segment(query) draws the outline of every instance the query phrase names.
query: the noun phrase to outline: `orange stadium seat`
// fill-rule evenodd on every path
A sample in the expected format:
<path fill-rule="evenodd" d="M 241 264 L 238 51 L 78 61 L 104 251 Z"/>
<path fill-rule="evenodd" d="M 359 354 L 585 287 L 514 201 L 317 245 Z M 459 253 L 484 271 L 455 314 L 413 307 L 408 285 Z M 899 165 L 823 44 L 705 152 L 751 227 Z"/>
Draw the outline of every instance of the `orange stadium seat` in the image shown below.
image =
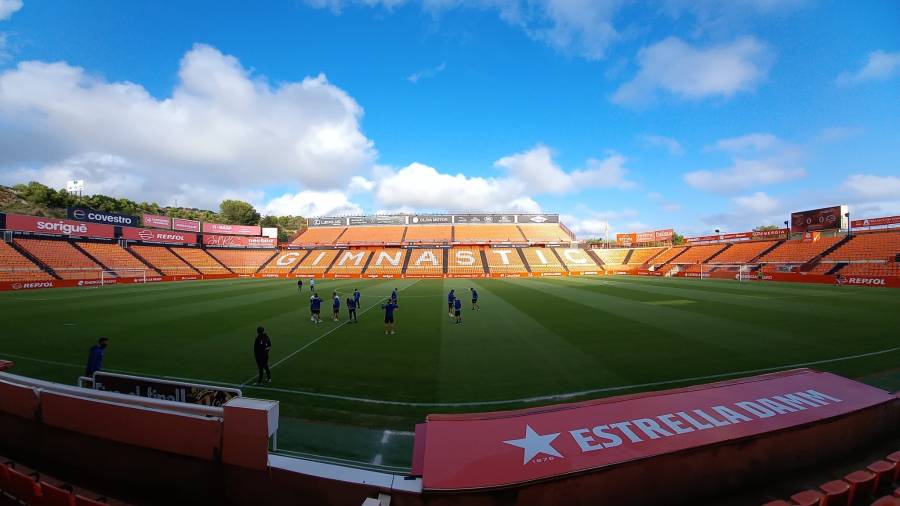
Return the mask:
<path fill-rule="evenodd" d="M 573 239 L 556 223 L 550 224 L 521 224 L 519 227 L 526 240 L 530 242 L 569 242 Z"/>
<path fill-rule="evenodd" d="M 522 273 L 527 271 L 517 248 L 504 248 L 485 248 L 484 250 L 488 263 L 489 269 L 492 274 L 499 274 Z"/>
<path fill-rule="evenodd" d="M 315 250 L 310 252 L 300 263 L 293 272 L 302 275 L 312 276 L 324 274 L 341 250 L 334 249 L 332 250 Z"/>
<path fill-rule="evenodd" d="M 132 245 L 130 249 L 163 273 L 165 275 L 192 275 L 198 273 L 192 267 L 180 258 L 176 256 L 164 246 Z"/>
<path fill-rule="evenodd" d="M 817 241 L 811 242 L 807 242 L 800 240 L 792 240 L 786 241 L 771 251 L 762 256 L 758 261 L 768 263 L 800 264 L 806 263 L 832 246 L 842 239 L 841 237 L 822 237 Z"/>
<path fill-rule="evenodd" d="M 264 250 L 256 249 L 243 250 L 210 248 L 206 251 L 234 272 L 238 274 L 252 274 L 257 272 L 264 263 L 275 255 L 276 251 L 271 249 Z"/>
<path fill-rule="evenodd" d="M 382 275 L 389 274 L 397 275 L 402 274 L 403 264 L 407 254 L 407 250 L 398 248 L 374 248 L 372 251 L 372 256 L 365 273 Z"/>
<path fill-rule="evenodd" d="M 565 269 L 559 259 L 550 248 L 546 248 L 530 247 L 528 248 L 523 248 L 522 251 L 532 272 L 563 272 Z"/>
<path fill-rule="evenodd" d="M 736 243 L 733 244 L 719 255 L 708 262 L 711 264 L 744 264 L 752 261 L 764 251 L 774 245 L 777 241 L 750 241 L 752 242 Z"/>
<path fill-rule="evenodd" d="M 603 269 L 608 272 L 625 272 L 636 269 L 636 266 L 625 265 L 625 260 L 631 250 L 627 248 L 615 248 L 613 249 L 594 249 L 593 251 L 600 259 L 603 263 Z"/>
<path fill-rule="evenodd" d="M 366 266 L 368 260 L 372 253 L 371 249 L 349 249 L 341 251 L 328 273 L 341 275 L 354 274 L 360 274 Z"/>
<path fill-rule="evenodd" d="M 79 242 L 79 246 L 110 269 L 114 271 L 118 277 L 141 277 L 148 273 L 148 267 L 129 252 L 117 244 L 111 243 Z"/>
<path fill-rule="evenodd" d="M 564 264 L 570 272 L 598 272 L 599 268 L 594 259 L 588 254 L 586 250 L 578 248 L 552 248 L 562 260 Z"/>
<path fill-rule="evenodd" d="M 53 278 L 29 259 L 21 254 L 11 246 L 5 242 L 0 241 L 0 281 L 16 281 L 49 280 Z"/>
<path fill-rule="evenodd" d="M 199 248 L 181 247 L 172 247 L 172 251 L 182 258 L 203 274 L 225 274 L 230 272 L 220 264 L 216 259 L 212 257 L 204 250 Z"/>
<path fill-rule="evenodd" d="M 388 243 L 400 243 L 403 239 L 405 226 L 361 226 L 357 227 L 348 227 L 346 231 L 337 242 L 343 244 L 363 244 L 370 245 Z"/>
<path fill-rule="evenodd" d="M 297 250 L 287 250 L 279 253 L 258 272 L 261 274 L 287 274 L 291 272 L 307 254 L 307 251 Z"/>
<path fill-rule="evenodd" d="M 439 243 L 449 243 L 452 239 L 453 225 L 415 225 L 407 227 L 405 242 L 409 244 L 426 243 L 426 244 Z"/>
<path fill-rule="evenodd" d="M 101 277 L 102 267 L 86 256 L 67 241 L 35 239 L 15 239 L 15 242 L 52 269 L 63 279 L 95 279 Z"/>
<path fill-rule="evenodd" d="M 837 272 L 843 275 L 862 276 L 900 276 L 900 263 L 894 262 L 888 262 L 886 263 L 853 263 L 846 266 Z"/>
<path fill-rule="evenodd" d="M 333 245 L 347 227 L 316 227 L 309 228 L 293 240 L 291 244 L 312 246 L 319 245 Z"/>
<path fill-rule="evenodd" d="M 516 225 L 477 224 L 455 225 L 454 230 L 454 238 L 455 242 L 483 242 L 487 243 L 502 242 L 524 242 L 525 239 L 520 230 Z"/>
<path fill-rule="evenodd" d="M 724 244 L 710 244 L 706 245 L 702 245 L 692 246 L 685 252 L 677 258 L 673 260 L 673 263 L 678 264 L 691 264 L 704 262 L 717 253 L 723 250 L 727 246 Z"/>
<path fill-rule="evenodd" d="M 678 256 L 687 249 L 687 246 L 675 246 L 663 252 L 656 257 L 651 260 L 650 264 L 654 266 L 660 266 L 667 263 L 671 261 Z"/>
<path fill-rule="evenodd" d="M 847 242 L 841 245 L 834 251 L 825 256 L 823 260 L 844 261 L 871 260 L 886 261 L 893 261 L 900 252 L 900 232 L 891 232 L 887 233 L 871 233 L 855 235 Z"/>
<path fill-rule="evenodd" d="M 445 250 L 437 249 L 412 249 L 406 273 L 413 275 L 439 275 L 443 273 L 443 259 Z"/>
<path fill-rule="evenodd" d="M 448 274 L 465 275 L 477 275 L 485 273 L 484 267 L 481 255 L 481 248 L 477 247 L 454 247 L 449 251 L 448 270 Z"/>
<path fill-rule="evenodd" d="M 643 265 L 662 252 L 667 248 L 664 247 L 653 247 L 649 248 L 634 248 L 631 256 L 628 260 L 628 265 L 637 266 Z"/>

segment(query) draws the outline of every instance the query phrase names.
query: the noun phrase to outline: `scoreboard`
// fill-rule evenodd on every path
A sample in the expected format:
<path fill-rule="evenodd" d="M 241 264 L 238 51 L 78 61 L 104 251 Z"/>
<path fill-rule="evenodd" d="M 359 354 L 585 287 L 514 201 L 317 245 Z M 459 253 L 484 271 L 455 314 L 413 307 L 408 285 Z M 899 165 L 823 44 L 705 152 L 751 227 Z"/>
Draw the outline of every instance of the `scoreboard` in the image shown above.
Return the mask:
<path fill-rule="evenodd" d="M 812 231 L 816 231 L 847 228 L 847 205 L 824 208 L 791 213 L 791 233 Z"/>

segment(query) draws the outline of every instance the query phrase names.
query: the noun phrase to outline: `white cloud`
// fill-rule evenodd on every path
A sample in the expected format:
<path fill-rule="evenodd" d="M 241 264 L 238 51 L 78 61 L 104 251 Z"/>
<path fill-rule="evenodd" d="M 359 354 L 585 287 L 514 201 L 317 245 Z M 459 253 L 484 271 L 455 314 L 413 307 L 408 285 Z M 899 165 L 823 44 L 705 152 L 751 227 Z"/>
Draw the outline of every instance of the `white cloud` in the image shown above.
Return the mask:
<path fill-rule="evenodd" d="M 656 147 L 666 149 L 672 156 L 681 156 L 684 154 L 684 150 L 680 143 L 676 139 L 669 137 L 658 135 L 644 135 L 640 137 L 643 144 L 648 147 Z"/>
<path fill-rule="evenodd" d="M 375 187 L 375 182 L 361 176 L 353 176 L 350 180 L 348 187 L 348 193 L 356 193 L 371 192 Z"/>
<path fill-rule="evenodd" d="M 804 177 L 807 173 L 801 164 L 802 152 L 799 148 L 781 140 L 769 133 L 753 133 L 744 136 L 722 139 L 707 147 L 705 151 L 722 151 L 727 153 L 733 158 L 730 166 L 715 170 L 699 170 L 686 173 L 683 179 L 691 186 L 701 190 L 715 192 L 731 192 L 744 190 L 755 187 L 780 183 Z"/>
<path fill-rule="evenodd" d="M 128 82 L 109 82 L 65 63 L 24 62 L 0 74 L 0 119 L 13 126 L 9 133 L 53 148 L 55 158 L 40 160 L 31 169 L 46 175 L 64 161 L 77 160 L 88 152 L 116 157 L 126 163 L 128 174 L 145 182 L 140 194 L 126 193 L 138 199 L 155 198 L 167 204 L 173 193 L 184 192 L 185 205 L 210 205 L 190 196 L 190 187 L 204 187 L 224 193 L 228 188 L 295 182 L 309 189 L 331 189 L 343 184 L 354 172 L 370 166 L 376 155 L 373 144 L 360 130 L 362 108 L 342 90 L 329 83 L 324 75 L 273 85 L 243 68 L 238 60 L 206 45 L 197 45 L 183 56 L 175 89 L 169 98 L 157 99 L 140 85 Z M 22 159 L 38 150 L 27 143 L 5 144 L 0 156 L 0 174 L 21 168 Z M 101 182 L 93 178 L 87 181 L 96 188 Z"/>
<path fill-rule="evenodd" d="M 678 202 L 674 202 L 667 199 L 661 194 L 657 192 L 651 192 L 646 195 L 648 199 L 657 204 L 662 211 L 666 213 L 673 213 L 681 211 L 682 207 Z"/>
<path fill-rule="evenodd" d="M 410 83 L 416 84 L 422 79 L 426 79 L 435 77 L 438 74 L 446 69 L 446 62 L 442 62 L 440 65 L 433 67 L 417 71 L 410 75 L 406 78 Z"/>
<path fill-rule="evenodd" d="M 0 0 L 0 21 L 10 18 L 13 14 L 22 8 L 23 4 L 22 0 Z"/>
<path fill-rule="evenodd" d="M 326 191 L 313 191 L 307 190 L 292 194 L 285 194 L 269 201 L 261 210 L 261 214 L 278 216 L 289 215 L 313 216 L 356 215 L 363 214 L 362 207 L 350 201 L 345 193 L 336 190 Z"/>
<path fill-rule="evenodd" d="M 757 214 L 766 214 L 771 213 L 777 210 L 779 206 L 778 200 L 762 192 L 756 192 L 749 195 L 736 197 L 732 200 L 741 210 Z"/>
<path fill-rule="evenodd" d="M 732 153 L 739 153 L 751 151 L 765 151 L 774 149 L 783 145 L 777 137 L 769 133 L 753 133 L 742 136 L 718 140 L 715 144 L 706 148 L 707 151 L 717 150 Z"/>
<path fill-rule="evenodd" d="M 884 176 L 860 174 L 853 174 L 846 179 L 842 185 L 843 189 L 851 191 L 857 196 L 873 200 L 889 200 L 900 201 L 900 177 L 894 176 Z"/>
<path fill-rule="evenodd" d="M 836 142 L 857 136 L 862 134 L 864 130 L 862 128 L 854 127 L 842 127 L 831 127 L 821 130 L 816 136 L 815 140 L 819 142 Z"/>
<path fill-rule="evenodd" d="M 626 158 L 617 154 L 613 154 L 602 160 L 592 158 L 587 160 L 584 168 L 567 173 L 554 162 L 551 150 L 547 147 L 539 144 L 532 149 L 504 157 L 495 162 L 495 167 L 505 170 L 511 178 L 522 182 L 533 193 L 550 193 L 559 194 L 593 188 L 613 188 L 626 189 L 636 186 L 626 178 L 627 171 L 625 167 Z"/>
<path fill-rule="evenodd" d="M 886 80 L 900 75 L 900 52 L 889 53 L 885 51 L 879 50 L 873 52 L 868 55 L 868 59 L 864 66 L 858 70 L 853 72 L 847 71 L 840 74 L 836 80 L 837 84 L 842 85 L 849 85 L 872 81 L 882 80 Z"/>
<path fill-rule="evenodd" d="M 729 44 L 702 48 L 697 48 L 675 37 L 670 37 L 640 50 L 637 57 L 640 69 L 632 80 L 621 85 L 612 96 L 613 102 L 623 105 L 640 106 L 653 102 L 661 91 L 683 99 L 694 100 L 714 96 L 729 98 L 739 92 L 753 90 L 766 77 L 774 55 L 765 44 L 752 37 L 743 37 Z"/>
<path fill-rule="evenodd" d="M 605 237 L 609 225 L 608 221 L 594 218 L 589 218 L 583 219 L 573 215 L 560 215 L 560 221 L 565 225 L 575 234 L 578 239 L 585 239 Z"/>

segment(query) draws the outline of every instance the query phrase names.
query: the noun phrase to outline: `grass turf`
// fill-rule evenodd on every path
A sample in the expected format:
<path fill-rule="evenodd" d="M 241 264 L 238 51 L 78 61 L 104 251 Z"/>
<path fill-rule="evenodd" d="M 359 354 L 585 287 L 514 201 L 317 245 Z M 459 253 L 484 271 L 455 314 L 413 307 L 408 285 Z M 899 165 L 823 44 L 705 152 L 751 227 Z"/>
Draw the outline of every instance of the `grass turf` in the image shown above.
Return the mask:
<path fill-rule="evenodd" d="M 891 389 L 900 388 L 897 364 L 900 344 L 900 290 L 810 285 L 616 276 L 596 278 L 473 280 L 319 280 L 317 290 L 325 300 L 336 290 L 346 297 L 356 286 L 363 292 L 359 324 L 333 324 L 328 301 L 323 304 L 323 324 L 310 323 L 307 285 L 301 295 L 291 280 L 229 280 L 0 293 L 0 318 L 3 322 L 0 355 L 14 359 L 19 374 L 71 383 L 82 373 L 89 346 L 102 334 L 111 339 L 105 369 L 242 386 L 245 395 L 281 401 L 280 448 L 286 451 L 402 468 L 409 465 L 413 426 L 429 413 L 500 410 L 702 383 L 812 362 L 814 368 L 832 371 Z M 272 339 L 273 383 L 262 388 L 244 384 L 256 377 L 251 345 L 258 325 L 264 325 Z M 395 286 L 400 289 L 396 336 L 384 336 L 380 304 Z M 446 293 L 452 287 L 464 301 L 463 325 L 454 325 L 447 314 Z M 478 289 L 482 311 L 471 312 L 467 287 Z"/>

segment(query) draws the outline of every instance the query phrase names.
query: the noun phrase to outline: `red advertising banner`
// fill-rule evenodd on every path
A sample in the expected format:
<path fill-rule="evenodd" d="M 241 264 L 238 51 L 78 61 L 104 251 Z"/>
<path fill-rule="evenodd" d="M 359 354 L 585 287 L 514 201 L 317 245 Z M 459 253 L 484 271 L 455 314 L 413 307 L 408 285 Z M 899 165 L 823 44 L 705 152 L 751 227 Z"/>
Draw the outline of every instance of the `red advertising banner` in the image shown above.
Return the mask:
<path fill-rule="evenodd" d="M 147 214 L 143 214 L 142 219 L 142 223 L 144 227 L 171 229 L 172 227 L 171 218 L 167 216 Z"/>
<path fill-rule="evenodd" d="M 786 238 L 790 229 L 782 229 L 759 231 L 703 236 L 686 238 L 685 241 L 689 243 L 699 242 L 728 241 L 743 239 Z"/>
<path fill-rule="evenodd" d="M 633 233 L 628 233 L 626 234 L 620 233 L 616 235 L 616 243 L 620 245 L 629 246 L 637 242 L 637 234 Z"/>
<path fill-rule="evenodd" d="M 203 244 L 207 246 L 218 247 L 247 247 L 272 248 L 277 245 L 277 239 L 266 237 L 229 236 L 220 235 L 203 234 Z"/>
<path fill-rule="evenodd" d="M 674 229 L 664 229 L 662 230 L 635 233 L 621 234 L 616 234 L 616 240 L 618 244 L 626 246 L 637 243 L 646 243 L 670 241 L 674 236 Z"/>
<path fill-rule="evenodd" d="M 894 397 L 888 392 L 832 374 L 803 369 L 782 373 L 642 395 L 603 399 L 572 405 L 559 405 L 515 412 L 456 415 L 430 415 L 426 422 L 421 472 L 424 488 L 432 490 L 469 489 L 506 486 L 604 467 L 638 459 L 715 444 L 807 424 L 893 401 Z"/>
<path fill-rule="evenodd" d="M 175 230 L 182 231 L 199 233 L 201 224 L 199 221 L 183 219 L 179 218 L 173 218 L 172 223 L 172 228 Z"/>
<path fill-rule="evenodd" d="M 184 244 L 193 244 L 197 243 L 197 234 L 193 233 L 167 230 L 156 230 L 144 228 L 129 228 L 122 228 L 122 237 L 127 240 L 163 243 Z"/>
<path fill-rule="evenodd" d="M 203 233 L 240 235 L 253 236 L 261 236 L 261 227 L 257 226 L 236 225 L 220 224 L 204 222 L 202 228 Z"/>
<path fill-rule="evenodd" d="M 636 233 L 636 242 L 639 243 L 653 242 L 655 239 L 655 233 L 651 231 L 652 232 L 644 232 Z"/>
<path fill-rule="evenodd" d="M 882 226 L 900 224 L 900 216 L 893 216 L 891 217 L 870 218 L 861 220 L 853 220 L 851 223 L 852 227 L 857 228 L 861 227 Z"/>
<path fill-rule="evenodd" d="M 74 236 L 98 238 L 114 238 L 114 226 L 110 225 L 73 221 L 60 219 L 8 214 L 6 218 L 6 229 L 45 234 Z"/>
<path fill-rule="evenodd" d="M 752 238 L 786 238 L 791 230 L 787 228 L 780 229 L 759 231 L 752 231 Z"/>

